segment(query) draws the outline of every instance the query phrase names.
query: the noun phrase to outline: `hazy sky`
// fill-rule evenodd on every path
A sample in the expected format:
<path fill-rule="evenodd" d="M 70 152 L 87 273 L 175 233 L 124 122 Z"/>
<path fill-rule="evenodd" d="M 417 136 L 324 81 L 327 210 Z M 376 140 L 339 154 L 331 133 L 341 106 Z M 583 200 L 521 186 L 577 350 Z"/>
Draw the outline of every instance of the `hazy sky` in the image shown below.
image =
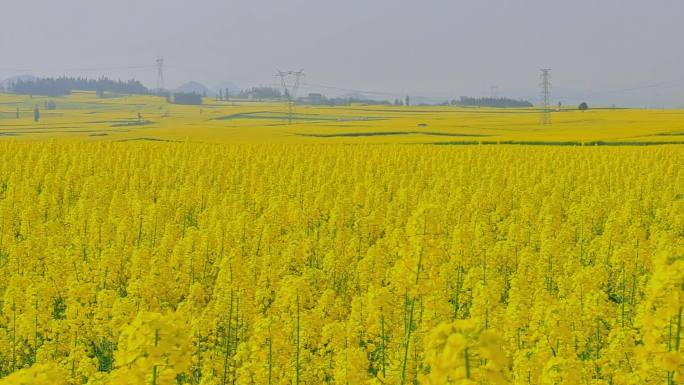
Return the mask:
<path fill-rule="evenodd" d="M 381 0 L 260 0 L 240 1 L 218 0 L 4 0 L 0 25 L 0 77 L 50 70 L 53 76 L 67 69 L 152 65 L 157 56 L 165 57 L 167 87 L 194 79 L 210 85 L 227 80 L 246 87 L 255 83 L 271 84 L 276 69 L 305 69 L 306 83 L 353 89 L 440 96 L 489 95 L 491 86 L 498 85 L 498 95 L 536 93 L 539 67 L 551 67 L 555 97 L 567 92 L 600 92 L 636 88 L 618 93 L 620 97 L 634 97 L 646 104 L 671 104 L 684 106 L 684 0 L 427 0 L 423 1 Z M 116 78 L 136 77 L 151 87 L 155 85 L 155 68 L 83 72 L 91 77 L 103 74 Z M 639 88 L 662 82 L 667 83 L 649 88 Z"/>

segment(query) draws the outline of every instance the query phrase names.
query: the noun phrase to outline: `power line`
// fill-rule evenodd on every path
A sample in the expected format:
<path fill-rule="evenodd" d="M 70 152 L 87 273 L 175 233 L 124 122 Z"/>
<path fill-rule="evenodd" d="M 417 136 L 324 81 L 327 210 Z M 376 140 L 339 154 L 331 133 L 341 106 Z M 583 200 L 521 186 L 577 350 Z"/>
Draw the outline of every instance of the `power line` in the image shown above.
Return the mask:
<path fill-rule="evenodd" d="M 642 90 L 646 89 L 659 88 L 664 86 L 673 85 L 684 82 L 684 79 L 676 79 L 674 80 L 663 81 L 646 85 L 636 86 L 631 87 L 627 88 L 617 89 L 605 91 L 600 91 L 594 92 L 579 96 L 569 96 L 558 98 L 561 100 L 579 100 L 588 98 L 594 96 L 606 95 L 615 94 L 625 93 Z"/>
<path fill-rule="evenodd" d="M 197 68 L 193 68 L 175 65 L 166 65 L 166 68 L 170 69 L 179 70 L 188 73 L 196 74 L 199 73 L 203 75 L 207 75 L 221 79 L 224 77 L 224 74 Z"/>
<path fill-rule="evenodd" d="M 389 97 L 393 97 L 395 98 L 405 94 L 405 92 L 390 91 L 372 90 L 357 89 L 330 85 L 309 83 L 303 83 L 303 86 L 322 89 L 326 89 L 347 92 Z M 453 93 L 435 93 L 430 95 L 424 94 L 415 94 L 411 93 L 412 97 L 419 98 L 426 98 L 430 99 L 432 98 L 436 99 L 451 98 L 453 97 Z"/>
<path fill-rule="evenodd" d="M 303 85 L 309 87 L 334 90 L 349 92 L 369 94 L 381 96 L 395 96 L 403 94 L 398 92 L 387 92 L 371 90 L 354 89 L 336 86 L 317 84 L 308 83 L 304 83 Z"/>

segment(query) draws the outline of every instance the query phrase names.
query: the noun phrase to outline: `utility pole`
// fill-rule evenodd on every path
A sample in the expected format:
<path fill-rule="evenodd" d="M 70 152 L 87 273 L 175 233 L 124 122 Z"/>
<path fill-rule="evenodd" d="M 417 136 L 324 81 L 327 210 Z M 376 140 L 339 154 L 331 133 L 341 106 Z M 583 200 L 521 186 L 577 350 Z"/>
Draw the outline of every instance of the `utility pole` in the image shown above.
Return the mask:
<path fill-rule="evenodd" d="M 162 58 L 157 58 L 156 60 L 157 72 L 157 92 L 161 94 L 164 88 L 164 78 L 163 73 L 164 59 Z"/>
<path fill-rule="evenodd" d="M 295 107 L 296 94 L 299 88 L 301 77 L 305 75 L 302 69 L 298 71 L 282 71 L 278 70 L 276 74 L 280 79 L 282 90 L 287 101 L 288 109 L 288 120 L 289 124 L 292 124 Z"/>
<path fill-rule="evenodd" d="M 541 82 L 540 81 L 541 93 L 541 108 L 540 125 L 550 125 L 550 107 L 549 109 L 550 89 L 551 86 L 550 81 L 550 73 L 551 69 L 546 68 L 541 70 L 540 76 Z"/>

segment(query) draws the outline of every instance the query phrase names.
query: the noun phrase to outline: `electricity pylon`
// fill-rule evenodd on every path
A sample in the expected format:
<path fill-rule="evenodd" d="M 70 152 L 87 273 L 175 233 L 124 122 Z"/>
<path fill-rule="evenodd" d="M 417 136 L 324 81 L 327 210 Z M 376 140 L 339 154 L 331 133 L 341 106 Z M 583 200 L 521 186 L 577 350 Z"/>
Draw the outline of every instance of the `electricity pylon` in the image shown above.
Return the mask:
<path fill-rule="evenodd" d="M 156 58 L 157 74 L 157 92 L 161 93 L 163 91 L 164 87 L 164 77 L 163 73 L 164 59 L 162 58 L 158 58 L 157 60 Z"/>
<path fill-rule="evenodd" d="M 540 125 L 546 125 L 550 124 L 550 107 L 549 109 L 550 89 L 551 86 L 550 81 L 550 73 L 551 69 L 546 68 L 541 70 L 540 76 L 541 80 L 540 84 L 541 90 L 541 108 Z"/>
<path fill-rule="evenodd" d="M 298 71 L 282 71 L 278 70 L 276 74 L 280 79 L 282 90 L 287 100 L 288 110 L 288 120 L 289 124 L 292 124 L 295 107 L 296 94 L 299 88 L 301 77 L 305 75 L 302 69 Z"/>

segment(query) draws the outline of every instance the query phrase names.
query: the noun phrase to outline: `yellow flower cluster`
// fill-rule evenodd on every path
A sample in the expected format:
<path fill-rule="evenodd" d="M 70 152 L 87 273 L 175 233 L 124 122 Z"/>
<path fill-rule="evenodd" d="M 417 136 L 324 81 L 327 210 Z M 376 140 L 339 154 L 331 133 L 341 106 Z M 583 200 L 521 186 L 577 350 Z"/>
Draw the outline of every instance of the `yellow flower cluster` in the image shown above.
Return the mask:
<path fill-rule="evenodd" d="M 0 147 L 0 384 L 196 384 L 200 385 L 301 384 L 590 384 L 595 385 L 684 384 L 682 313 L 684 299 L 684 146 L 609 147 L 330 145 L 222 145 L 191 143 L 39 143 L 1 142 Z"/>

